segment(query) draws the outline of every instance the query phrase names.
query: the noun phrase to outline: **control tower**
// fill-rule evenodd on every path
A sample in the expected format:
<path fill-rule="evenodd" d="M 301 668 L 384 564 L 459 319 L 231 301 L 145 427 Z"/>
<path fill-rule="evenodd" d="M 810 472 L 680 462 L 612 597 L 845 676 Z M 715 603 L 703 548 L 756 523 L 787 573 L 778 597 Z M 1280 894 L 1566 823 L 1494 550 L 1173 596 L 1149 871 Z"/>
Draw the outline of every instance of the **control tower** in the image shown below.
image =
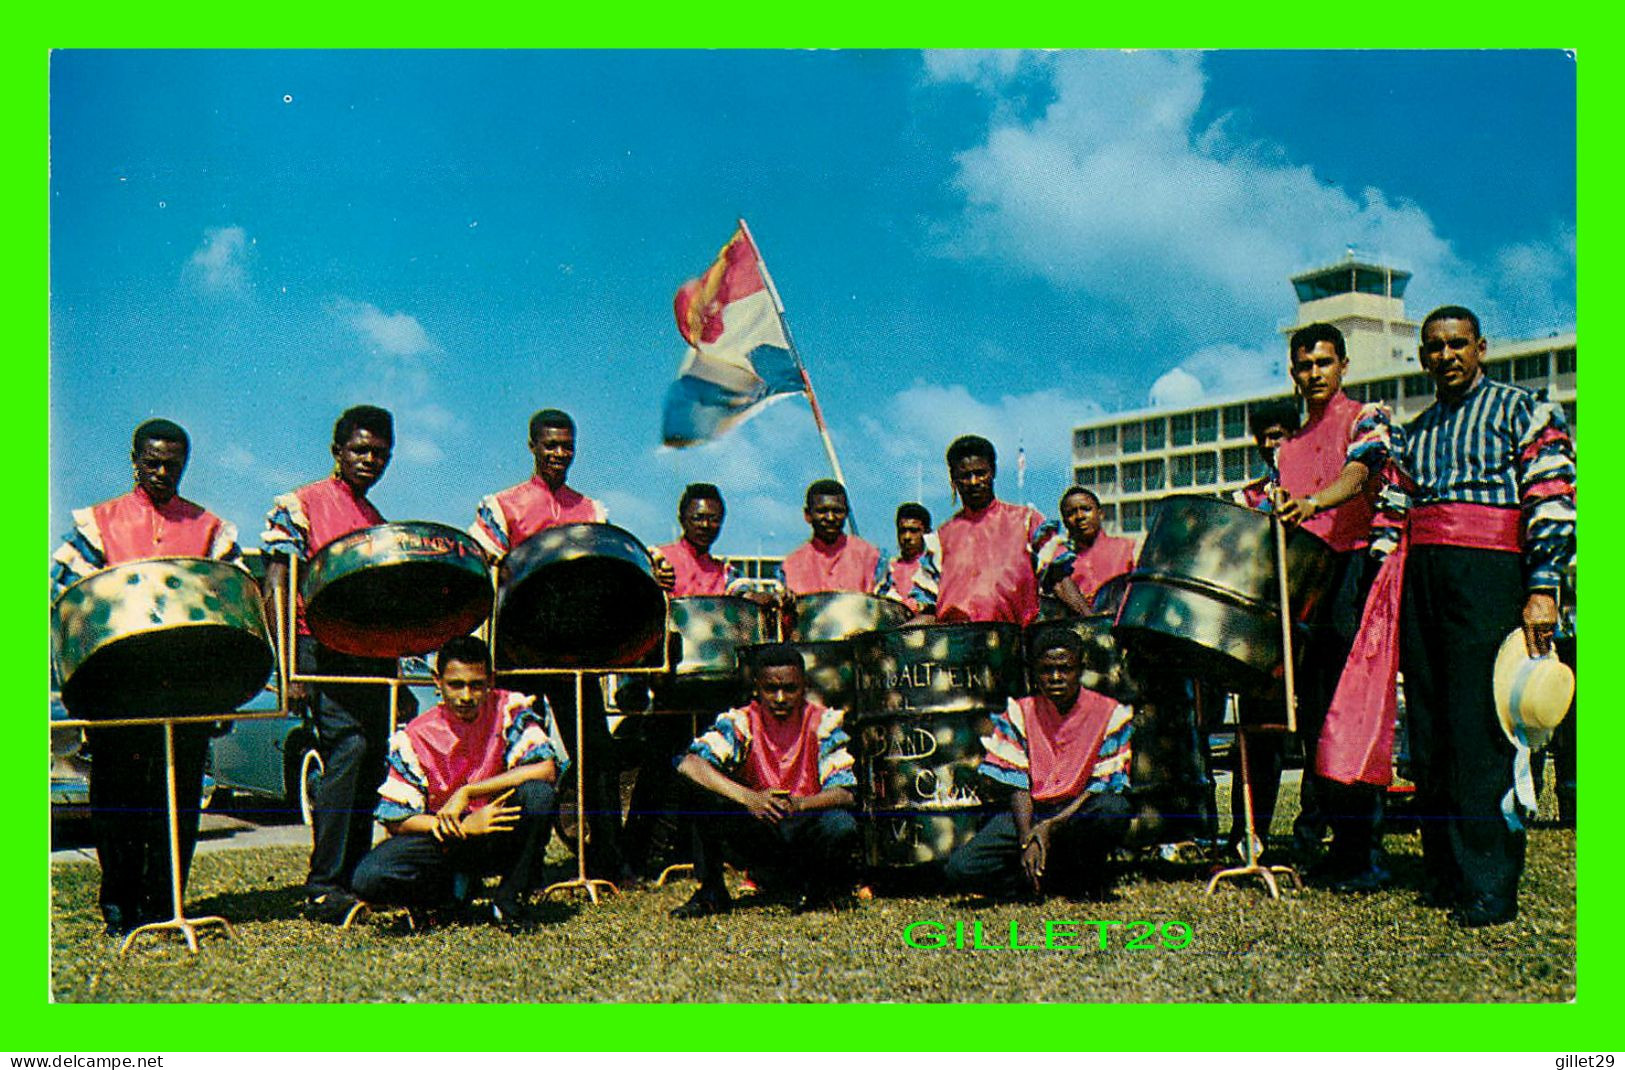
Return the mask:
<path fill-rule="evenodd" d="M 1359 259 L 1351 249 L 1343 261 L 1296 275 L 1290 278 L 1299 302 L 1297 322 L 1281 329 L 1283 340 L 1300 326 L 1321 321 L 1338 326 L 1345 338 L 1349 360 L 1348 381 L 1359 382 L 1415 369 L 1419 322 L 1406 320 L 1403 294 L 1411 276 L 1409 272 Z"/>

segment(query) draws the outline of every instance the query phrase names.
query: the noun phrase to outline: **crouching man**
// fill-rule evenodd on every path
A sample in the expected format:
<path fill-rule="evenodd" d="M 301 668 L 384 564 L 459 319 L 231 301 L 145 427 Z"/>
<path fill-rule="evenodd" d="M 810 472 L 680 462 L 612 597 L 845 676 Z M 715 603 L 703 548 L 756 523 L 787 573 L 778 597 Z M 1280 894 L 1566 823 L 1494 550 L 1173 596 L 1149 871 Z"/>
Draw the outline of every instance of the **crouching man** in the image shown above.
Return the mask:
<path fill-rule="evenodd" d="M 531 920 L 527 902 L 539 878 L 556 803 L 555 784 L 567 760 L 544 699 L 539 711 L 532 697 L 491 687 L 490 649 L 482 640 L 469 636 L 451 640 L 438 653 L 434 678 L 442 701 L 398 730 L 389 741 L 388 774 L 375 815 L 391 835 L 366 855 L 356 870 L 353 889 L 364 902 L 430 909 L 462 906 L 485 875 L 501 874 L 501 882 L 492 900 L 491 919 L 502 924 L 523 924 Z"/>
<path fill-rule="evenodd" d="M 1004 714 L 995 714 L 993 735 L 982 738 L 986 755 L 979 771 L 1013 789 L 1008 812 L 996 815 L 948 859 L 946 878 L 951 888 L 1007 899 L 1058 892 L 1085 897 L 1101 897 L 1110 889 L 1107 856 L 1127 834 L 1132 811 L 1126 796 L 1130 763 L 1131 710 L 1113 699 L 1081 688 L 1082 640 L 1069 627 L 1053 626 L 1039 631 L 1030 650 L 1039 694 L 1010 701 Z"/>
<path fill-rule="evenodd" d="M 695 849 L 700 888 L 688 902 L 672 911 L 674 917 L 691 918 L 726 912 L 733 905 L 723 879 L 724 852 L 745 865 L 763 887 L 789 893 L 800 912 L 831 905 L 850 891 L 858 828 L 853 816 L 855 779 L 841 710 L 829 710 L 807 700 L 803 655 L 790 645 L 773 645 L 760 649 L 754 665 L 755 699 L 748 706 L 723 712 L 708 731 L 693 741 L 677 768 L 695 787 Z"/>

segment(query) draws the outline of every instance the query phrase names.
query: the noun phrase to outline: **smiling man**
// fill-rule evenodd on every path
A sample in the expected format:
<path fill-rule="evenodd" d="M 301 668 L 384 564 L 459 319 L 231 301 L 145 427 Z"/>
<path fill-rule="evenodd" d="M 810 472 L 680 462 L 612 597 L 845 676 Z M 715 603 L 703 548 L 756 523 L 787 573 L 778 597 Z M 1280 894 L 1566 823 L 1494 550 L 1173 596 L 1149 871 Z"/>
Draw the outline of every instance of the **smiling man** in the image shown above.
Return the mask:
<path fill-rule="evenodd" d="M 1134 563 L 1134 544 L 1131 539 L 1107 535 L 1102 530 L 1102 514 L 1099 499 L 1092 490 L 1074 485 L 1065 492 L 1059 502 L 1061 523 L 1046 523 L 1037 537 L 1041 544 L 1037 562 L 1041 589 L 1059 599 L 1076 615 L 1092 614 L 1092 599 L 1107 580 L 1132 570 Z M 1059 530 L 1064 525 L 1065 535 Z"/>
<path fill-rule="evenodd" d="M 323 770 L 312 801 L 313 845 L 306 885 L 307 913 L 318 921 L 342 922 L 355 902 L 349 886 L 356 866 L 372 844 L 371 797 L 385 776 L 385 756 L 390 720 L 390 690 L 380 684 L 319 684 L 313 698 L 302 684 L 288 682 L 284 689 L 290 709 L 309 705 L 313 713 Z M 389 411 L 364 404 L 345 410 L 335 423 L 330 451 L 335 465 L 331 475 L 275 498 L 260 540 L 268 559 L 265 588 L 268 617 L 277 621 L 275 591 L 286 591 L 290 558 L 307 563 L 328 544 L 356 530 L 386 522 L 367 495 L 385 473 L 392 455 L 395 428 Z M 387 678 L 397 676 L 398 666 L 394 659 L 359 658 L 329 649 L 315 640 L 304 623 L 303 605 L 295 597 L 297 638 L 293 661 L 302 674 Z M 285 622 L 278 621 L 278 640 L 286 634 Z"/>
<path fill-rule="evenodd" d="M 1039 629 L 1030 649 L 1038 694 L 1009 702 L 1005 712 L 993 716 L 993 734 L 982 739 L 986 755 L 979 771 L 1011 789 L 1010 810 L 995 816 L 949 858 L 945 877 L 950 887 L 1005 899 L 1061 891 L 1099 897 L 1110 888 L 1106 856 L 1127 834 L 1132 811 L 1126 797 L 1131 757 L 1132 716 L 1129 708 L 1108 697 L 1081 689 L 1082 639 L 1069 627 L 1053 625 Z"/>
<path fill-rule="evenodd" d="M 1037 618 L 1040 603 L 1035 561 L 1044 516 L 1035 509 L 999 501 L 995 498 L 996 452 L 991 442 L 979 436 L 965 435 L 953 441 L 946 453 L 949 476 L 963 508 L 940 529 L 941 573 L 937 613 L 940 620 L 1029 624 Z"/>
<path fill-rule="evenodd" d="M 364 858 L 355 873 L 354 890 L 365 902 L 430 909 L 463 906 L 484 875 L 501 874 L 489 920 L 515 926 L 532 921 L 528 899 L 538 883 L 555 805 L 555 785 L 566 762 L 545 699 L 538 712 L 534 698 L 492 687 L 489 647 L 480 639 L 469 636 L 452 639 L 438 652 L 434 680 L 442 702 L 411 721 L 390 740 L 388 777 L 380 788 L 376 816 L 391 835 Z"/>
<path fill-rule="evenodd" d="M 170 420 L 154 419 L 142 424 L 134 431 L 131 456 L 135 486 L 129 493 L 73 513 L 75 526 L 54 553 L 50 573 L 53 598 L 77 580 L 118 565 L 153 557 L 190 556 L 236 562 L 240 557 L 235 526 L 177 494 L 191 449 L 186 431 Z M 101 868 L 100 904 L 108 934 L 121 935 L 144 923 L 172 918 L 167 825 L 166 763 L 162 729 L 155 726 L 95 730 L 87 737 L 93 756 L 88 787 L 94 839 Z M 204 725 L 185 725 L 174 728 L 181 878 L 184 886 L 197 834 L 200 795 L 210 729 Z"/>
<path fill-rule="evenodd" d="M 882 554 L 877 547 L 855 535 L 848 535 L 844 530 L 850 511 L 846 489 L 839 481 L 823 478 L 808 486 L 805 496 L 804 517 L 812 532 L 811 539 L 785 558 L 779 569 L 779 578 L 790 597 L 816 593 L 848 591 L 873 593 L 884 577 Z"/>
<path fill-rule="evenodd" d="M 776 644 L 758 649 L 753 669 L 754 699 L 749 705 L 723 712 L 709 730 L 693 741 L 677 768 L 694 786 L 696 867 L 702 883 L 689 902 L 673 910 L 673 917 L 694 918 L 730 911 L 733 902 L 723 880 L 724 854 L 730 854 L 749 866 L 753 878 L 767 888 L 777 887 L 795 897 L 798 911 L 836 904 L 850 887 L 851 861 L 859 830 L 853 816 L 855 779 L 842 712 L 807 701 L 804 659 L 792 645 Z"/>

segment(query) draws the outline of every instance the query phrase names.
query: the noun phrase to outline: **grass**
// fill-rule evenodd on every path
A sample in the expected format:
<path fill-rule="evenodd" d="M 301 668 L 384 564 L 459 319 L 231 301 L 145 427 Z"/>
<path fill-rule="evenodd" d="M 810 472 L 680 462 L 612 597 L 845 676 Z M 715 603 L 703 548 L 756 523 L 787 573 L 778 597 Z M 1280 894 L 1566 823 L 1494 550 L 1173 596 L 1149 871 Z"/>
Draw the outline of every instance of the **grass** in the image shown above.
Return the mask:
<path fill-rule="evenodd" d="M 986 1001 L 1320 1002 L 1325 1001 L 1567 1001 L 1575 996 L 1575 833 L 1541 827 L 1531 832 L 1518 919 L 1510 925 L 1465 932 L 1414 901 L 1422 862 L 1416 833 L 1387 837 L 1396 886 L 1369 896 L 1338 896 L 1312 888 L 1272 902 L 1256 884 L 1226 885 L 1207 897 L 1201 868 L 1160 864 L 1125 875 L 1112 902 L 989 905 L 945 895 L 882 895 L 850 911 L 796 916 L 778 905 L 745 905 L 728 917 L 679 922 L 665 917 L 695 887 L 690 880 L 589 905 L 580 899 L 547 904 L 548 924 L 514 936 L 488 926 L 454 925 L 414 934 L 401 914 L 380 914 L 346 931 L 305 921 L 297 913 L 306 852 L 296 848 L 256 848 L 200 855 L 193 866 L 188 913 L 224 915 L 236 925 L 235 940 L 206 931 L 201 955 L 189 955 L 178 937 L 146 938 L 121 960 L 117 941 L 102 935 L 96 907 L 97 868 L 85 863 L 59 863 L 53 870 L 51 991 L 58 1002 L 137 1002 Z M 904 945 L 904 928 L 917 920 L 981 922 L 1000 944 L 1016 920 L 1024 943 L 1037 941 L 1044 919 L 1182 921 L 1195 931 L 1187 948 L 1127 950 L 1116 934 L 1105 951 L 916 950 Z M 550 857 L 563 877 L 568 858 L 555 839 Z M 1284 792 L 1277 828 L 1290 821 Z"/>

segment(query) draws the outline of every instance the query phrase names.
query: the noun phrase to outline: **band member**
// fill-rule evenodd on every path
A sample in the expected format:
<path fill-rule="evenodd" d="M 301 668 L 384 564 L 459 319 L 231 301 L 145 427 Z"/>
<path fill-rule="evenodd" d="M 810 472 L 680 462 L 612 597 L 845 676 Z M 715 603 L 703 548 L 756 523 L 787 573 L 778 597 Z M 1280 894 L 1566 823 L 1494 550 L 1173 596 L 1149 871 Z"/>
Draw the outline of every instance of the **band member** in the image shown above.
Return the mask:
<path fill-rule="evenodd" d="M 553 722 L 545 702 L 493 687 L 489 647 L 479 638 L 465 636 L 452 639 L 438 651 L 434 680 L 442 701 L 398 730 L 390 739 L 388 772 L 375 815 L 391 835 L 364 858 L 355 872 L 354 890 L 365 902 L 433 909 L 463 905 L 485 875 L 502 874 L 493 899 L 491 921 L 518 926 L 532 921 L 528 901 L 538 882 L 555 806 L 555 786 L 566 760 L 559 752 Z"/>
<path fill-rule="evenodd" d="M 954 440 L 946 454 L 949 475 L 963 508 L 938 532 L 942 551 L 938 617 L 944 621 L 989 621 L 1028 624 L 1038 617 L 1038 583 L 1035 571 L 1036 539 L 1044 520 L 1036 509 L 1002 502 L 995 498 L 996 453 L 991 441 L 971 434 Z"/>
<path fill-rule="evenodd" d="M 1256 450 L 1266 469 L 1265 473 L 1233 492 L 1232 501 L 1247 508 L 1268 512 L 1273 511 L 1274 505 L 1269 496 L 1269 488 L 1279 485 L 1280 478 L 1275 459 L 1277 449 L 1285 439 L 1301 428 L 1301 417 L 1297 402 L 1280 397 L 1251 405 L 1248 417 L 1249 429 L 1254 439 Z"/>
<path fill-rule="evenodd" d="M 1098 495 L 1086 488 L 1074 485 L 1064 493 L 1059 503 L 1062 523 L 1046 522 L 1038 537 L 1041 543 L 1037 561 L 1041 590 L 1057 598 L 1077 615 L 1089 615 L 1094 595 L 1107 580 L 1130 571 L 1134 564 L 1134 544 L 1132 539 L 1107 535 L 1102 530 L 1102 515 Z"/>
<path fill-rule="evenodd" d="M 1389 879 L 1380 855 L 1382 793 L 1371 784 L 1340 785 L 1312 773 L 1322 725 L 1358 630 L 1360 617 L 1378 562 L 1368 551 L 1378 480 L 1389 454 L 1391 415 L 1382 403 L 1360 404 L 1342 392 L 1342 381 L 1348 365 L 1344 337 L 1334 325 L 1318 323 L 1299 328 L 1289 339 L 1289 372 L 1308 413 L 1302 427 L 1279 444 L 1275 458 L 1286 499 L 1279 509 L 1281 519 L 1323 539 L 1336 554 L 1328 604 L 1312 627 L 1297 675 L 1297 724 L 1305 755 L 1300 814 L 1294 833 L 1305 846 L 1317 845 L 1321 822 L 1332 828 L 1333 840 L 1328 856 L 1310 872 L 1342 891 L 1374 891 Z"/>
<path fill-rule="evenodd" d="M 1518 388 L 1488 379 L 1481 366 L 1487 347 L 1476 314 L 1460 306 L 1447 306 L 1430 313 L 1421 327 L 1420 362 L 1436 384 L 1436 400 L 1396 435 L 1395 459 L 1412 486 L 1402 593 L 1400 665 L 1404 680 L 1410 754 L 1428 883 L 1424 903 L 1454 908 L 1453 919 L 1465 928 L 1503 923 L 1515 918 L 1526 836 L 1518 820 L 1503 813 L 1502 801 L 1514 785 L 1514 749 L 1497 726 L 1491 677 L 1496 650 L 1508 632 L 1521 626 L 1531 655 L 1549 651 L 1558 622 L 1557 594 L 1575 546 L 1575 469 L 1573 443 L 1559 407 Z"/>
<path fill-rule="evenodd" d="M 1012 789 L 1009 810 L 995 816 L 950 857 L 945 876 L 950 887 L 1005 899 L 1060 891 L 1098 897 L 1110 889 L 1107 856 L 1127 835 L 1132 812 L 1127 796 L 1133 726 L 1130 709 L 1107 697 L 1081 689 L 1082 640 L 1070 627 L 1041 627 L 1031 649 L 1038 694 L 1010 701 L 1004 713 L 993 715 L 993 735 L 983 738 L 985 757 L 979 771 Z"/>
<path fill-rule="evenodd" d="M 170 880 L 166 754 L 162 727 L 140 727 L 92 729 L 87 736 L 91 760 L 88 787 L 93 833 L 101 869 L 99 901 L 108 934 L 122 935 L 145 923 L 174 917 Z M 128 494 L 73 512 L 75 526 L 53 555 L 50 573 L 53 599 L 74 582 L 108 568 L 148 558 L 191 555 L 236 563 L 241 558 L 235 526 L 177 494 L 189 457 L 189 436 L 177 423 L 155 418 L 134 429 L 131 458 L 136 486 Z M 193 724 L 173 727 L 181 879 L 184 888 L 195 843 L 209 726 Z"/>
<path fill-rule="evenodd" d="M 812 538 L 784 559 L 779 570 L 779 578 L 790 598 L 815 593 L 847 591 L 873 593 L 885 576 L 882 555 L 877 547 L 855 535 L 848 535 L 844 530 L 850 510 L 846 490 L 839 481 L 822 478 L 808 486 L 805 497 L 804 517 L 812 530 Z"/>
<path fill-rule="evenodd" d="M 673 917 L 692 918 L 727 912 L 733 904 L 722 877 L 725 852 L 750 865 L 751 878 L 768 890 L 777 887 L 797 898 L 798 911 L 837 904 L 850 887 L 858 829 L 853 813 L 855 780 L 842 713 L 807 701 L 803 656 L 792 646 L 777 644 L 759 650 L 753 670 L 754 699 L 749 705 L 723 712 L 709 730 L 693 741 L 677 768 L 696 788 L 695 851 L 701 886 L 687 903 L 673 910 Z"/>
<path fill-rule="evenodd" d="M 695 483 L 687 486 L 679 500 L 678 519 L 682 535 L 677 541 L 651 549 L 657 581 L 674 597 L 738 595 L 758 601 L 772 601 L 764 595 L 747 589 L 747 581 L 740 576 L 736 566 L 713 557 L 710 550 L 720 536 L 726 514 L 725 502 L 719 489 L 711 483 Z"/>
<path fill-rule="evenodd" d="M 497 568 L 510 551 L 541 531 L 568 524 L 607 522 L 605 506 L 568 486 L 566 480 L 576 453 L 576 424 L 568 414 L 555 408 L 537 411 L 529 421 L 528 447 L 535 461 L 531 479 L 481 499 L 470 532 Z M 621 811 L 613 744 L 607 726 L 599 678 L 593 675 L 584 686 L 582 718 L 587 748 L 595 757 L 585 765 L 585 810 L 594 847 L 590 857 L 592 876 L 635 883 L 636 878 L 623 863 L 618 842 Z M 575 756 L 586 760 L 575 736 L 574 681 L 563 675 L 534 677 L 555 714 L 566 745 Z"/>
<path fill-rule="evenodd" d="M 385 776 L 385 758 L 390 725 L 390 689 L 378 684 L 320 684 L 313 697 L 302 682 L 284 681 L 284 693 L 290 709 L 311 708 L 323 770 L 312 800 L 313 844 L 306 884 L 306 912 L 316 920 L 341 923 L 356 901 L 350 887 L 355 868 L 372 844 L 372 797 Z M 277 591 L 286 592 L 289 559 L 307 563 L 331 542 L 360 529 L 386 522 L 367 496 L 387 469 L 393 451 L 393 418 L 387 410 L 364 404 L 345 410 L 335 423 L 330 451 L 335 462 L 332 475 L 275 498 L 260 540 L 267 557 L 265 592 L 269 619 L 277 620 L 279 643 L 286 634 L 286 623 L 278 615 Z M 394 659 L 360 658 L 329 649 L 309 634 L 301 603 L 295 610 L 297 635 L 293 660 L 299 673 L 332 676 L 394 678 L 399 672 Z"/>
<path fill-rule="evenodd" d="M 899 555 L 888 564 L 877 594 L 900 602 L 917 614 L 935 614 L 940 575 L 937 560 L 937 541 L 932 529 L 932 519 L 928 510 L 918 502 L 905 502 L 897 508 L 895 519 Z"/>

